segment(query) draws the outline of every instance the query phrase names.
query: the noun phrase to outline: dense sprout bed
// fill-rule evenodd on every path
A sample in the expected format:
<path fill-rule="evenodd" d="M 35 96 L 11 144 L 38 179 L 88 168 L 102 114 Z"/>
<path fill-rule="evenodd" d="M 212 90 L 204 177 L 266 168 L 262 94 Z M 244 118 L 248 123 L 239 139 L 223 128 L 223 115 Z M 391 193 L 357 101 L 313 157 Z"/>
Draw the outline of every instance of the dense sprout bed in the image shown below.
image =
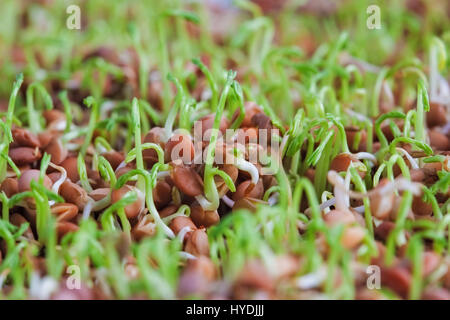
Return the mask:
<path fill-rule="evenodd" d="M 381 29 L 368 29 L 367 1 L 178 1 L 79 1 L 81 29 L 67 28 L 66 1 L 24 1 L 3 0 L 0 4 L 0 196 L 0 299 L 336 299 L 450 299 L 450 58 L 450 4 L 446 1 L 398 0 L 381 9 Z"/>

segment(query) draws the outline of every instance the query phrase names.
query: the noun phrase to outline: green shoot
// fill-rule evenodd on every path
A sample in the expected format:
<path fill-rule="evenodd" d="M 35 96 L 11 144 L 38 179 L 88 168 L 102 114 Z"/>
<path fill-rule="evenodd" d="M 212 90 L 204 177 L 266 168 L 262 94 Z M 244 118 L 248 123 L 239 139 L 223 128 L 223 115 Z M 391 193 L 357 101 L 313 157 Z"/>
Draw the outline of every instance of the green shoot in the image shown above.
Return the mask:
<path fill-rule="evenodd" d="M 72 113 L 70 101 L 69 102 L 67 91 L 63 91 L 58 95 L 63 105 L 65 115 L 66 119 L 66 127 L 64 131 L 66 133 L 70 132 L 71 127 L 72 123 Z"/>
<path fill-rule="evenodd" d="M 88 129 L 82 146 L 80 150 L 80 154 L 84 157 L 91 142 L 95 128 L 99 118 L 100 114 L 100 108 L 96 99 L 91 96 L 83 100 L 85 104 L 85 105 L 92 110 L 91 115 L 89 120 Z"/>
<path fill-rule="evenodd" d="M 82 154 L 80 153 L 77 158 L 77 167 L 80 179 L 80 182 L 83 188 L 89 193 L 93 191 L 92 186 L 91 186 L 88 178 L 86 166 L 84 158 Z"/>
<path fill-rule="evenodd" d="M 7 167 L 7 160 L 9 148 L 9 145 L 12 141 L 11 127 L 13 122 L 13 118 L 15 106 L 15 102 L 20 88 L 23 82 L 23 74 L 19 74 L 16 78 L 16 80 L 13 85 L 8 105 L 8 109 L 5 121 L 4 134 L 2 135 L 1 146 L 0 151 L 2 155 L 0 158 L 0 182 L 3 181 L 6 175 Z"/>

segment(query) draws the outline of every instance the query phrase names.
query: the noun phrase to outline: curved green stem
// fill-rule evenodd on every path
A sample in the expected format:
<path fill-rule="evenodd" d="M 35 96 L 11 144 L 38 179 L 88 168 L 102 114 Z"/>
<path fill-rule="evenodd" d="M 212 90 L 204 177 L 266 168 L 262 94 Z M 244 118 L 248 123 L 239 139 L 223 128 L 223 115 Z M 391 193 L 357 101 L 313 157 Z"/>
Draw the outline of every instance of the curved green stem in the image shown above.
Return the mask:
<path fill-rule="evenodd" d="M 165 166 L 160 163 L 156 163 L 153 167 L 151 173 L 147 172 L 146 170 L 138 169 L 132 170 L 126 173 L 119 178 L 115 186 L 115 189 L 122 187 L 130 178 L 136 175 L 144 176 L 145 182 L 145 195 L 146 203 L 147 207 L 155 222 L 159 227 L 163 229 L 164 233 L 171 238 L 174 238 L 175 236 L 173 232 L 162 220 L 155 206 L 153 199 L 153 194 L 152 190 L 156 184 L 156 175 L 160 167 Z"/>
<path fill-rule="evenodd" d="M 52 110 L 53 106 L 52 98 L 41 83 L 37 82 L 33 82 L 33 83 L 29 85 L 26 92 L 26 96 L 28 115 L 28 119 L 31 132 L 35 133 L 39 133 L 42 129 L 40 123 L 40 117 L 36 114 L 36 110 L 34 108 L 34 100 L 33 96 L 35 91 L 39 92 L 45 103 L 47 110 Z"/>
<path fill-rule="evenodd" d="M 396 118 L 403 119 L 406 117 L 403 112 L 397 111 L 393 111 L 380 115 L 375 122 L 375 132 L 381 145 L 381 149 L 388 147 L 388 141 L 383 133 L 381 129 L 381 125 L 384 120 L 389 119 Z"/>

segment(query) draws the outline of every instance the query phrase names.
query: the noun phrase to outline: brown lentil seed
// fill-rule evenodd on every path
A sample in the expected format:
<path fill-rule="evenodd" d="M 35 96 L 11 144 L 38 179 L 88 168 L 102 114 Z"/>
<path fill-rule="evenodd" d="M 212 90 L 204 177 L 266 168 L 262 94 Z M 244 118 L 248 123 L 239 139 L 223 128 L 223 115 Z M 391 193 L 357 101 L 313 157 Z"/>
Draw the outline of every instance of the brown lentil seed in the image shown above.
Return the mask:
<path fill-rule="evenodd" d="M 119 165 L 125 160 L 125 158 L 124 153 L 113 150 L 111 150 L 104 153 L 102 153 L 102 156 L 110 163 L 113 170 L 116 170 Z"/>
<path fill-rule="evenodd" d="M 167 217 L 177 212 L 178 208 L 178 206 L 172 204 L 167 206 L 161 210 L 159 212 L 160 217 L 163 218 Z"/>
<path fill-rule="evenodd" d="M 54 135 L 53 133 L 46 131 L 45 131 L 38 134 L 38 138 L 40 143 L 40 147 L 42 148 L 46 148 L 52 139 L 53 139 Z"/>
<path fill-rule="evenodd" d="M 76 217 L 79 211 L 77 206 L 73 204 L 69 203 L 55 203 L 51 208 L 51 213 L 57 216 L 57 220 L 58 222 L 63 221 L 69 221 Z"/>
<path fill-rule="evenodd" d="M 39 149 L 38 148 L 22 147 L 18 147 L 9 150 L 9 155 L 14 163 L 19 166 L 24 165 L 30 164 L 40 159 L 42 155 Z"/>
<path fill-rule="evenodd" d="M 143 143 L 153 143 L 157 144 L 161 146 L 163 150 L 165 146 L 163 142 L 165 134 L 165 130 L 163 128 L 159 127 L 154 127 L 146 134 L 143 140 Z M 148 166 L 151 166 L 157 162 L 158 162 L 158 155 L 155 149 L 146 149 L 142 152 L 143 154 L 143 158 L 145 162 L 146 162 Z"/>
<path fill-rule="evenodd" d="M 65 200 L 65 201 L 76 205 L 80 211 L 83 210 L 84 207 L 88 200 L 87 192 L 81 187 L 78 185 L 68 180 L 67 180 L 62 183 L 62 184 L 59 189 L 59 193 Z"/>
<path fill-rule="evenodd" d="M 429 112 L 426 113 L 426 120 L 428 127 L 433 128 L 431 127 L 441 126 L 445 125 L 447 122 L 446 117 L 446 113 L 444 105 L 434 102 L 430 101 L 430 108 Z"/>
<path fill-rule="evenodd" d="M 380 192 L 375 192 L 370 194 L 369 198 L 371 211 L 375 218 L 383 220 L 388 218 L 394 206 L 395 193 L 391 192 L 381 194 Z M 391 182 L 385 178 L 380 181 L 375 190 L 379 190 Z"/>
<path fill-rule="evenodd" d="M 157 209 L 158 208 L 159 209 L 164 207 L 170 202 L 172 198 L 171 191 L 171 187 L 165 180 L 162 180 L 158 181 L 154 189 L 152 190 L 154 202 Z"/>
<path fill-rule="evenodd" d="M 28 147 L 33 148 L 40 147 L 40 142 L 37 136 L 32 133 L 29 131 L 23 128 L 15 128 L 13 129 L 12 130 L 12 134 L 14 142 L 23 147 Z"/>
<path fill-rule="evenodd" d="M 32 180 L 37 181 L 35 182 L 39 181 L 40 171 L 35 169 L 31 169 L 24 171 L 18 181 L 18 186 L 19 192 L 23 192 L 26 191 L 31 190 L 31 186 L 30 185 Z M 43 185 L 48 189 L 50 189 L 51 188 L 53 184 L 50 178 L 46 175 L 44 175 Z"/>
<path fill-rule="evenodd" d="M 437 150 L 447 151 L 450 150 L 450 139 L 445 135 L 436 129 L 431 129 L 428 133 L 429 138 L 431 147 L 432 147 Z"/>
<path fill-rule="evenodd" d="M 252 212 L 255 212 L 258 204 L 267 204 L 267 202 L 263 201 L 262 200 L 248 197 L 245 197 L 238 200 L 234 203 L 233 210 L 242 209 L 246 209 Z"/>
<path fill-rule="evenodd" d="M 365 235 L 365 229 L 359 226 L 354 226 L 356 227 L 348 227 L 345 229 L 341 238 L 341 243 L 343 247 L 350 250 L 356 248 L 362 241 Z"/>
<path fill-rule="evenodd" d="M 45 149 L 46 152 L 51 155 L 51 162 L 57 165 L 58 165 L 66 158 L 68 154 L 67 150 L 63 145 L 59 138 L 53 138 L 49 143 Z"/>
<path fill-rule="evenodd" d="M 194 202 L 191 206 L 191 213 L 190 217 L 197 227 L 202 227 L 202 226 L 207 228 L 220 222 L 220 217 L 217 211 L 205 211 L 201 206 L 201 205 L 196 202 Z"/>
<path fill-rule="evenodd" d="M 89 193 L 89 195 L 94 201 L 98 201 L 103 199 L 110 193 L 111 189 L 109 188 L 97 188 Z"/>
<path fill-rule="evenodd" d="M 196 230 L 197 228 L 191 218 L 184 216 L 178 216 L 171 220 L 169 227 L 176 235 L 184 228 L 187 227 L 191 228 L 192 231 Z M 186 236 L 191 232 L 186 233 L 185 238 L 186 240 Z"/>
<path fill-rule="evenodd" d="M 148 237 L 153 236 L 156 232 L 156 226 L 154 222 L 150 221 L 150 215 L 146 215 L 133 227 L 131 231 L 133 238 L 135 241 L 139 241 L 146 237 Z"/>
<path fill-rule="evenodd" d="M 190 253 L 196 256 L 202 256 L 200 255 L 209 256 L 209 246 L 208 237 L 205 231 L 205 229 L 197 229 L 190 234 L 186 242 L 185 247 L 185 251 Z"/>
<path fill-rule="evenodd" d="M 66 157 L 59 165 L 65 169 L 67 173 L 67 177 L 74 183 L 78 182 L 80 180 L 78 171 L 77 162 L 77 158 L 75 157 Z"/>
<path fill-rule="evenodd" d="M 411 274 L 406 268 L 399 266 L 392 266 L 394 267 L 382 268 L 381 271 L 381 280 L 382 284 L 388 287 L 404 298 L 406 298 L 408 294 L 412 279 Z"/>
<path fill-rule="evenodd" d="M 192 168 L 181 165 L 175 165 L 172 174 L 172 178 L 175 185 L 180 191 L 189 196 L 194 197 L 203 194 L 203 185 L 201 177 L 195 172 Z"/>
<path fill-rule="evenodd" d="M 243 120 L 241 124 L 241 127 L 247 127 L 252 126 L 252 124 L 251 120 L 255 114 L 262 113 L 262 109 L 254 102 L 249 101 L 251 102 L 246 102 L 244 105 L 244 111 L 245 115 Z M 239 116 L 240 114 L 240 109 L 238 108 L 233 115 L 232 120 L 233 123 Z"/>
<path fill-rule="evenodd" d="M 338 224 L 343 224 L 348 225 L 353 223 L 357 221 L 356 220 L 354 216 L 351 212 L 347 211 L 348 212 L 335 209 L 334 210 L 330 210 L 327 214 L 324 215 L 324 219 L 325 223 L 329 226 L 334 226 Z"/>
<path fill-rule="evenodd" d="M 19 227 L 24 223 L 28 223 L 28 222 L 23 216 L 18 213 L 13 213 L 10 218 L 10 222 L 17 227 Z M 34 239 L 34 235 L 32 231 L 30 225 L 24 233 L 24 236 L 29 239 Z"/>
<path fill-rule="evenodd" d="M 240 183 L 236 189 L 236 192 L 232 194 L 232 198 L 235 202 L 236 201 L 245 197 L 249 197 L 259 199 L 261 199 L 264 193 L 264 187 L 261 179 L 259 179 L 259 180 L 254 187 L 251 181 L 252 180 L 247 180 Z"/>
<path fill-rule="evenodd" d="M 7 178 L 1 183 L 0 190 L 4 192 L 8 198 L 12 198 L 11 197 L 19 192 L 19 187 L 18 180 L 15 178 Z"/>
<path fill-rule="evenodd" d="M 78 225 L 75 224 L 71 222 L 65 221 L 61 221 L 57 223 L 57 228 L 58 238 L 61 239 L 62 237 L 68 233 L 77 231 L 79 229 Z"/>
<path fill-rule="evenodd" d="M 47 110 L 43 111 L 43 117 L 45 118 L 47 125 L 53 122 L 66 119 L 65 114 L 59 110 L 55 109 L 50 109 L 52 110 Z"/>

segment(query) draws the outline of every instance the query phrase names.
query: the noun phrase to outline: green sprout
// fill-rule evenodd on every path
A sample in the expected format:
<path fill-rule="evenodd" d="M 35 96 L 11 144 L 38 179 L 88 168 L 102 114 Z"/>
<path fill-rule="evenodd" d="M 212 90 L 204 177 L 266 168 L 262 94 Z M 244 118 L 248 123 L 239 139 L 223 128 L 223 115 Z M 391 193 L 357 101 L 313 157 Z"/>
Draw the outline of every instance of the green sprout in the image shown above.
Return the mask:
<path fill-rule="evenodd" d="M 8 109 L 5 121 L 5 125 L 3 128 L 2 141 L 1 139 L 0 151 L 2 156 L 0 158 L 0 181 L 3 181 L 6 175 L 7 167 L 7 162 L 11 163 L 13 161 L 8 161 L 8 157 L 9 145 L 12 141 L 11 127 L 13 122 L 13 118 L 15 106 L 15 102 L 20 88 L 23 82 L 23 74 L 19 74 L 16 78 L 16 80 L 13 85 L 8 105 Z"/>
<path fill-rule="evenodd" d="M 66 133 L 70 132 L 71 127 L 72 123 L 72 111 L 70 101 L 69 101 L 67 92 L 66 90 L 59 93 L 61 94 L 58 95 L 63 105 L 66 121 L 66 126 L 64 132 Z"/>
<path fill-rule="evenodd" d="M 417 102 L 417 108 L 415 120 L 415 137 L 418 141 L 426 143 L 425 142 L 424 113 L 430 110 L 428 99 L 428 95 L 423 81 L 419 81 L 418 87 Z"/>
<path fill-rule="evenodd" d="M 144 178 L 145 186 L 145 198 L 147 207 L 149 211 L 157 226 L 163 230 L 165 234 L 171 238 L 174 238 L 175 236 L 173 232 L 162 220 L 155 206 L 153 199 L 153 195 L 152 191 L 156 184 L 156 175 L 158 171 L 166 165 L 160 163 L 156 163 L 153 167 L 150 173 L 145 170 L 139 169 L 132 170 L 126 173 L 119 178 L 115 186 L 115 189 L 122 187 L 130 178 L 136 175 L 140 175 Z"/>
<path fill-rule="evenodd" d="M 77 158 L 77 167 L 80 179 L 80 182 L 83 188 L 89 193 L 93 191 L 92 185 L 91 187 L 88 177 L 85 161 L 83 156 L 80 152 Z"/>
<path fill-rule="evenodd" d="M 38 133 L 42 130 L 41 125 L 40 118 L 36 111 L 34 107 L 34 99 L 33 97 L 36 90 L 41 96 L 45 102 L 46 110 L 50 110 L 53 108 L 53 104 L 52 99 L 50 95 L 42 84 L 38 82 L 34 82 L 29 85 L 26 92 L 27 102 L 28 120 L 31 132 Z"/>
<path fill-rule="evenodd" d="M 205 75 L 212 93 L 211 100 L 211 104 L 213 107 L 217 106 L 218 100 L 218 90 L 217 85 L 213 77 L 213 76 L 209 70 L 198 57 L 191 60 L 202 72 Z"/>
<path fill-rule="evenodd" d="M 158 299 L 173 299 L 175 296 L 176 285 L 178 277 L 179 271 L 177 267 L 179 263 L 179 257 L 178 253 L 180 249 L 180 245 L 178 241 L 172 241 L 168 242 L 162 237 L 163 233 L 159 232 L 154 237 L 146 238 L 136 249 L 136 253 L 137 261 L 148 297 Z M 150 260 L 154 261 L 158 268 L 151 266 Z"/>
<path fill-rule="evenodd" d="M 93 97 L 91 96 L 85 99 L 84 98 L 84 102 L 87 107 L 92 109 L 91 115 L 89 120 L 88 129 L 87 134 L 86 132 L 85 138 L 80 150 L 80 154 L 84 157 L 91 142 L 95 128 L 99 118 L 100 114 L 100 108 L 98 103 L 100 102 Z"/>
<path fill-rule="evenodd" d="M 230 70 L 227 75 L 227 79 L 220 98 L 219 103 L 215 112 L 215 116 L 211 134 L 210 141 L 208 146 L 206 159 L 205 163 L 204 182 L 204 187 L 206 200 L 208 201 L 207 210 L 216 210 L 219 205 L 219 197 L 217 189 L 215 185 L 214 178 L 215 175 L 219 174 L 219 170 L 213 167 L 216 144 L 218 136 L 218 131 L 225 104 L 233 82 L 233 80 L 236 74 Z"/>
<path fill-rule="evenodd" d="M 376 119 L 375 124 L 375 132 L 381 144 L 381 149 L 384 149 L 388 147 L 388 141 L 384 135 L 381 129 L 381 125 L 384 120 L 396 118 L 403 119 L 405 118 L 405 116 L 402 112 L 396 111 L 393 111 L 383 114 Z"/>
<path fill-rule="evenodd" d="M 134 98 L 132 104 L 132 122 L 134 125 L 133 132 L 134 130 L 136 157 L 136 167 L 140 170 L 144 170 L 144 165 L 142 152 L 141 141 L 141 125 L 139 108 L 139 104 L 137 98 Z M 137 184 L 138 188 L 141 189 L 144 187 L 144 182 L 143 177 L 139 176 Z"/>

